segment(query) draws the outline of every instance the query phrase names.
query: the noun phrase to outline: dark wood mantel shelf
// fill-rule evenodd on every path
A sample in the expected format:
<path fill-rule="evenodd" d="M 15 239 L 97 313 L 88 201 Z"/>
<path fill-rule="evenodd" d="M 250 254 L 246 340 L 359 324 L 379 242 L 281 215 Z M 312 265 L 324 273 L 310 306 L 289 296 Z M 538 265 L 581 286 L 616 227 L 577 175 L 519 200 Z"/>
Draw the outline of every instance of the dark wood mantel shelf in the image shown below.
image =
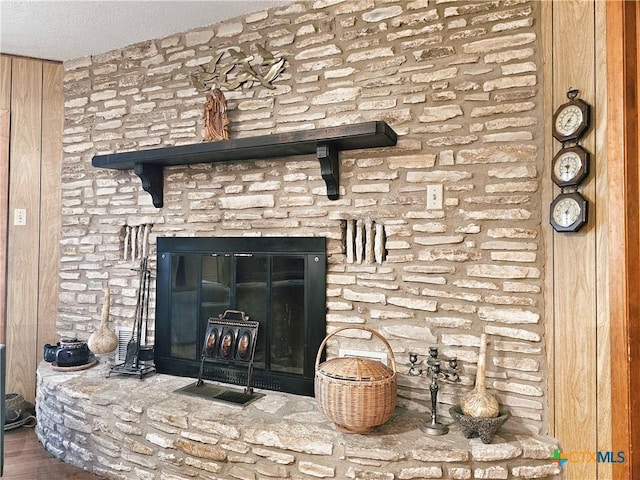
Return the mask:
<path fill-rule="evenodd" d="M 332 200 L 339 199 L 339 164 L 338 155 L 341 150 L 348 150 L 392 146 L 397 143 L 397 134 L 385 121 L 374 121 L 349 125 L 302 131 L 234 139 L 212 142 L 93 156 L 92 163 L 93 167 L 123 170 L 131 169 L 141 178 L 143 189 L 151 195 L 154 206 L 158 208 L 163 206 L 164 167 L 200 163 L 212 163 L 286 157 L 315 153 L 320 163 L 322 176 L 327 186 L 327 196 Z"/>

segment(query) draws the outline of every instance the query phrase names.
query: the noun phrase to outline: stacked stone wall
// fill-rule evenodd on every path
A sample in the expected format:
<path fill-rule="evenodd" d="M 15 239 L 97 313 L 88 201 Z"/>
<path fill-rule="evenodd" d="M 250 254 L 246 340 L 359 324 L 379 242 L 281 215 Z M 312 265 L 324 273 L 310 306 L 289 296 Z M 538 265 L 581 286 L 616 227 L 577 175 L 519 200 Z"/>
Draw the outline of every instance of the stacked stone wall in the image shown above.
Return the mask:
<path fill-rule="evenodd" d="M 544 248 L 542 231 L 547 213 L 541 202 L 543 128 L 538 3 L 524 0 L 468 1 L 347 1 L 321 0 L 297 3 L 94 56 L 65 62 L 65 120 L 62 183 L 62 228 L 58 333 L 86 338 L 99 325 L 103 286 L 108 282 L 112 292 L 112 320 L 130 326 L 136 301 L 136 262 L 125 253 L 125 233 L 150 228 L 148 252 L 153 256 L 157 236 L 307 235 L 328 237 L 327 318 L 329 328 L 362 323 L 383 333 L 398 359 L 400 404 L 410 409 L 428 411 L 428 380 L 408 375 L 408 351 L 417 352 L 424 360 L 430 346 L 439 346 L 442 355 L 458 357 L 463 368 L 461 385 L 444 385 L 440 399 L 450 405 L 473 384 L 481 331 L 489 335 L 488 385 L 511 414 L 510 428 L 544 434 L 547 428 L 544 329 Z M 256 44 L 287 59 L 286 68 L 271 90 L 259 84 L 226 92 L 231 136 L 235 138 L 380 120 L 387 121 L 400 137 L 396 147 L 343 152 L 340 158 L 340 200 L 328 201 L 318 162 L 313 156 L 219 164 L 203 164 L 165 168 L 164 207 L 156 210 L 133 172 L 92 168 L 93 155 L 201 142 L 204 95 L 194 88 L 189 76 L 224 50 L 236 49 L 260 59 Z M 386 252 L 383 262 L 347 259 L 347 226 L 383 225 Z M 426 210 L 426 184 L 444 185 L 444 209 Z M 340 338 L 344 348 L 381 349 L 380 345 L 347 331 Z M 229 66 L 233 58 L 225 54 L 219 64 Z"/>

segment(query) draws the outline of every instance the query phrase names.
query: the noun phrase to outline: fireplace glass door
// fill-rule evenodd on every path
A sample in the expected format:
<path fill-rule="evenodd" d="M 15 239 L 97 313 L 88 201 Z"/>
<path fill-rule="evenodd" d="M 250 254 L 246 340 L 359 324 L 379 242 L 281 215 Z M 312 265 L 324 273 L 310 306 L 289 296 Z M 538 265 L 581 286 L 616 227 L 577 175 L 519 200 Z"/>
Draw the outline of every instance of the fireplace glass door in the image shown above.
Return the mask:
<path fill-rule="evenodd" d="M 158 241 L 158 271 L 156 323 L 156 366 L 160 372 L 196 377 L 199 363 L 209 318 L 216 318 L 229 309 L 242 311 L 259 324 L 254 365 L 254 386 L 311 395 L 315 354 L 325 332 L 325 254 L 324 239 L 302 239 L 304 244 L 290 249 L 295 239 L 288 239 L 280 246 L 276 239 L 218 239 L 207 244 L 205 251 L 201 251 L 205 239 L 162 239 Z M 204 378 L 242 384 L 243 372 L 232 365 L 207 365 Z M 321 250 L 309 252 L 309 240 L 322 244 Z"/>

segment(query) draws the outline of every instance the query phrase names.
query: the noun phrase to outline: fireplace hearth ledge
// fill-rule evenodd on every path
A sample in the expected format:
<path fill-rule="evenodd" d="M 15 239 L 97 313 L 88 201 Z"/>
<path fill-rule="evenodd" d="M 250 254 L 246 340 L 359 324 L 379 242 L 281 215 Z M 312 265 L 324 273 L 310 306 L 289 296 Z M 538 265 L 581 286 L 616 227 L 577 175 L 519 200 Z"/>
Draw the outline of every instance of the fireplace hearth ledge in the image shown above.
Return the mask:
<path fill-rule="evenodd" d="M 173 391 L 192 383 L 194 379 L 158 374 L 149 376 L 142 380 L 132 377 L 106 377 L 108 367 L 105 361 L 90 369 L 77 372 L 56 372 L 45 362 L 38 366 L 36 408 L 38 421 L 36 429 L 39 440 L 50 453 L 65 462 L 110 479 L 188 479 L 192 478 L 253 480 L 266 477 L 303 479 L 320 478 L 363 478 L 400 479 L 433 478 L 451 479 L 496 478 L 505 479 L 560 478 L 560 467 L 550 458 L 558 447 L 554 438 L 500 432 L 491 445 L 482 444 L 479 439 L 465 439 L 456 425 L 445 437 L 427 437 L 418 428 L 427 419 L 424 414 L 398 408 L 390 421 L 366 436 L 341 433 L 318 412 L 313 398 L 262 390 L 264 397 L 244 408 L 179 394 Z"/>

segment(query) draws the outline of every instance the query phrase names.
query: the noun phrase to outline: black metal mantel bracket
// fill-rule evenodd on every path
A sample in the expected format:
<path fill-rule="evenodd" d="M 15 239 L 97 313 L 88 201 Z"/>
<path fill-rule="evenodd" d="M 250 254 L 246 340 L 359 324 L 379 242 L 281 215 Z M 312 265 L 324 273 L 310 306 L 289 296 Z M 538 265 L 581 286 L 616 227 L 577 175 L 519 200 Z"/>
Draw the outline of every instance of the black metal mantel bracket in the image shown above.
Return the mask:
<path fill-rule="evenodd" d="M 136 163 L 134 166 L 134 172 L 140 179 L 142 183 L 142 188 L 151 195 L 154 206 L 160 209 L 163 205 L 164 169 L 162 165 L 147 164 L 141 163 Z"/>
<path fill-rule="evenodd" d="M 204 143 L 93 156 L 92 163 L 93 167 L 122 170 L 132 170 L 141 179 L 143 189 L 151 195 L 154 206 L 160 209 L 163 205 L 164 167 L 169 166 L 238 161 L 250 161 L 271 158 L 282 158 L 300 155 L 316 154 L 321 166 L 321 174 L 326 184 L 328 198 L 336 201 L 339 197 L 339 151 L 372 148 L 397 145 L 397 134 L 385 121 L 374 121 L 350 125 L 235 139 Z"/>

